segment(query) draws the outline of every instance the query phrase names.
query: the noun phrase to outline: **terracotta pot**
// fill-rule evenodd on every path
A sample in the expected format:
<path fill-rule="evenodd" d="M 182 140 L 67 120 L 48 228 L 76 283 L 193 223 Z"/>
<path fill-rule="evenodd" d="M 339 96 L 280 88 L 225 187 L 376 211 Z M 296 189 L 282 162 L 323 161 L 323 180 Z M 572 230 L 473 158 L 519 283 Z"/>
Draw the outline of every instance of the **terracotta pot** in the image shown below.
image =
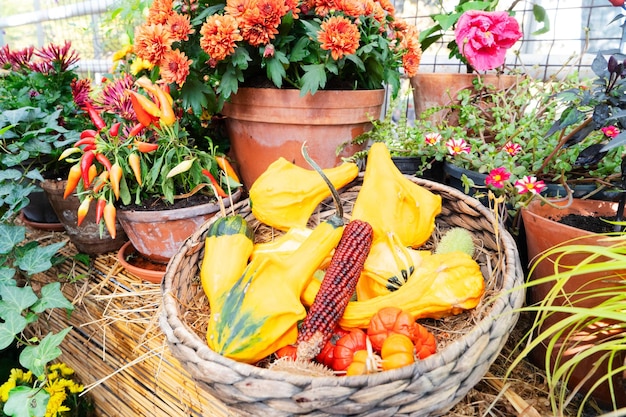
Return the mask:
<path fill-rule="evenodd" d="M 477 76 L 476 74 L 458 73 L 419 73 L 409 80 L 413 89 L 415 112 L 417 117 L 426 110 L 435 107 L 443 106 L 448 104 L 455 99 L 458 92 L 462 90 L 473 86 L 473 81 Z M 495 86 L 498 89 L 504 89 L 512 86 L 518 81 L 519 77 L 514 75 L 485 74 L 481 76 L 483 83 Z M 442 120 L 443 116 L 442 112 L 433 113 L 431 120 L 436 121 Z"/>
<path fill-rule="evenodd" d="M 128 210 L 121 208 L 117 210 L 117 218 L 135 249 L 144 257 L 154 262 L 168 263 L 170 258 L 174 256 L 187 238 L 219 211 L 220 207 L 216 202 L 189 207 L 169 210 L 152 210 L 148 211 Z M 241 196 L 241 190 L 238 190 L 232 197 L 233 202 L 237 202 Z M 231 206 L 231 198 L 227 198 L 223 200 L 225 207 Z"/>
<path fill-rule="evenodd" d="M 559 223 L 559 219 L 568 214 L 579 214 L 611 217 L 615 215 L 618 203 L 596 200 L 588 200 L 574 199 L 573 205 L 566 209 L 560 209 L 541 204 L 541 200 L 535 200 L 522 210 L 522 216 L 526 236 L 528 256 L 532 263 L 535 257 L 548 249 L 562 245 L 573 244 L 608 246 L 613 242 L 600 239 L 600 235 Z M 561 338 L 557 347 L 564 345 L 570 347 L 562 359 L 561 363 L 575 355 L 579 351 L 625 331 L 616 332 L 607 328 L 616 322 L 606 320 L 595 324 L 594 328 L 589 327 L 572 334 L 569 339 Z M 596 297 L 591 298 L 577 292 L 606 287 L 603 274 L 571 275 L 564 287 L 564 292 L 571 295 L 569 299 L 576 307 L 592 308 L 607 298 Z M 583 360 L 575 367 L 568 383 L 569 388 L 573 388 L 585 378 L 595 362 L 600 358 L 601 353 Z M 532 304 L 545 299 L 553 284 L 548 282 L 530 287 L 528 293 L 528 303 Z M 530 279 L 537 279 L 554 274 L 554 256 L 537 263 Z M 610 406 L 612 398 L 608 383 L 603 383 L 591 394 L 597 401 L 606 406 Z M 626 389 L 621 378 L 616 376 L 612 381 L 617 392 L 615 396 L 618 406 L 626 406 Z M 595 373 L 581 386 L 584 391 L 589 391 L 599 377 L 606 374 L 608 365 L 605 361 Z M 561 265 L 578 265 L 589 255 L 581 254 L 571 254 L 558 259 Z M 532 353 L 531 359 L 539 367 L 545 367 L 546 348 L 542 345 Z M 546 328 L 568 317 L 566 313 L 556 313 L 549 316 L 541 328 Z M 622 271 L 610 271 L 611 275 L 615 274 L 626 280 L 626 270 Z M 623 362 L 625 357 L 623 351 L 618 357 L 616 366 Z M 585 341 L 583 345 L 577 345 L 574 349 L 572 340 Z M 597 333 L 604 328 L 608 329 L 601 334 Z M 556 303 L 566 300 L 557 298 Z"/>
<path fill-rule="evenodd" d="M 232 154 L 237 163 L 244 185 L 249 189 L 253 182 L 269 165 L 280 157 L 284 158 L 306 168 L 310 168 L 301 154 L 302 145 L 306 142 L 309 155 L 323 168 L 330 168 L 341 163 L 343 157 L 348 157 L 365 147 L 352 144 L 347 146 L 337 156 L 337 148 L 372 128 L 371 119 L 376 119 L 380 117 L 385 95 L 385 90 L 329 91 L 319 91 L 313 95 L 300 96 L 299 90 L 263 88 L 242 88 L 224 105 L 223 114 L 227 116 L 226 125 L 230 139 Z"/>
<path fill-rule="evenodd" d="M 95 223 L 95 204 L 92 203 L 87 214 L 80 226 L 77 225 L 77 212 L 80 202 L 77 196 L 73 194 L 66 199 L 63 198 L 66 180 L 46 180 L 42 183 L 42 187 L 45 191 L 52 206 L 63 226 L 70 240 L 76 247 L 79 252 L 96 255 L 118 250 L 127 240 L 126 235 L 120 225 L 116 223 L 116 237 L 114 240 L 104 227 L 101 235 L 101 227 Z"/>

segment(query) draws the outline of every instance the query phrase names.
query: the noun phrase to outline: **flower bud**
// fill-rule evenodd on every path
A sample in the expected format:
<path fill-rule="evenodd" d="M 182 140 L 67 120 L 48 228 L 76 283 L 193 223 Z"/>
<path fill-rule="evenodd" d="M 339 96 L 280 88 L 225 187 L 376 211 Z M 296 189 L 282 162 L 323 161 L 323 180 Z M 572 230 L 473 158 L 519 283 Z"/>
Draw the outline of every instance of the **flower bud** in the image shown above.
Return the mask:
<path fill-rule="evenodd" d="M 263 56 L 265 57 L 263 58 L 269 58 L 273 57 L 275 52 L 275 48 L 273 44 L 269 43 L 271 44 L 267 44 L 264 50 Z"/>
<path fill-rule="evenodd" d="M 617 71 L 615 71 L 618 64 L 616 58 L 613 56 L 611 56 L 608 61 L 608 65 L 607 67 L 609 72 L 611 73 L 615 73 Z"/>

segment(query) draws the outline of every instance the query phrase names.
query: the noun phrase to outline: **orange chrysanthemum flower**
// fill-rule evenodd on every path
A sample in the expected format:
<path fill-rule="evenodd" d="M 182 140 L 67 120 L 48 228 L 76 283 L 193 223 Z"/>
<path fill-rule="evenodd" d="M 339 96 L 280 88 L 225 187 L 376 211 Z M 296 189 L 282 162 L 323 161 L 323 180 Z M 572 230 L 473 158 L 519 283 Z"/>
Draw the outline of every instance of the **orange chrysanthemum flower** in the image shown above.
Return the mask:
<path fill-rule="evenodd" d="M 373 17 L 377 22 L 384 23 L 387 13 L 381 5 L 381 4 L 373 0 L 364 0 L 365 15 Z"/>
<path fill-rule="evenodd" d="M 161 24 L 155 25 L 142 25 L 137 28 L 135 35 L 134 51 L 137 56 L 154 64 L 159 65 L 161 61 L 167 52 L 171 51 L 171 47 L 173 40 L 168 30 Z"/>
<path fill-rule="evenodd" d="M 393 4 L 388 0 L 378 0 L 378 2 L 384 11 L 385 10 L 389 15 L 394 16 L 395 14 L 395 8 Z"/>
<path fill-rule="evenodd" d="M 243 39 L 248 42 L 251 46 L 259 46 L 269 44 L 278 32 L 278 26 L 280 25 L 282 17 L 289 11 L 284 1 L 276 0 L 259 0 L 254 9 L 248 9 L 238 21 Z"/>
<path fill-rule="evenodd" d="M 294 19 L 297 19 L 300 12 L 300 9 L 298 8 L 299 2 L 298 0 L 285 0 L 285 5 L 287 9 L 287 11 L 292 11 L 292 12 Z"/>
<path fill-rule="evenodd" d="M 362 1 L 354 0 L 337 0 L 336 2 L 338 9 L 343 12 L 348 16 L 356 18 L 364 14 L 365 10 L 364 6 Z"/>
<path fill-rule="evenodd" d="M 146 24 L 151 25 L 161 24 L 165 24 L 170 16 L 174 13 L 172 6 L 173 6 L 173 0 L 154 0 L 149 10 L 147 19 L 146 20 Z"/>
<path fill-rule="evenodd" d="M 234 17 L 227 15 L 211 15 L 203 25 L 200 31 L 201 35 L 200 44 L 201 48 L 210 56 L 212 60 L 219 61 L 234 53 L 237 42 L 243 39 L 237 26 L 237 22 Z"/>
<path fill-rule="evenodd" d="M 408 51 L 402 58 L 403 66 L 406 76 L 410 78 L 416 75 L 418 71 L 419 66 L 421 59 L 421 48 L 416 50 Z"/>
<path fill-rule="evenodd" d="M 249 7 L 250 0 L 227 0 L 224 10 L 226 14 L 231 16 L 238 20 L 241 19 L 245 12 Z"/>
<path fill-rule="evenodd" d="M 325 17 L 331 12 L 339 9 L 335 1 L 336 0 L 315 0 L 315 12 L 321 17 Z"/>
<path fill-rule="evenodd" d="M 189 39 L 189 35 L 195 32 L 190 22 L 190 17 L 187 15 L 181 15 L 177 13 L 173 13 L 167 20 L 166 25 L 174 41 L 186 41 Z"/>
<path fill-rule="evenodd" d="M 175 83 L 182 86 L 190 72 L 190 66 L 193 61 L 187 58 L 184 52 L 177 50 L 173 50 L 165 55 L 160 66 L 160 74 L 163 81 L 167 83 Z"/>
<path fill-rule="evenodd" d="M 360 39 L 358 27 L 349 20 L 343 17 L 336 16 L 328 19 L 321 24 L 321 29 L 318 34 L 318 40 L 321 44 L 322 49 L 331 51 L 331 55 L 333 59 L 338 60 L 347 55 L 354 54 L 358 48 Z"/>
<path fill-rule="evenodd" d="M 400 42 L 398 46 L 401 50 L 414 51 L 421 48 L 419 40 L 419 32 L 415 26 L 407 25 L 403 31 L 397 32 L 400 36 Z"/>

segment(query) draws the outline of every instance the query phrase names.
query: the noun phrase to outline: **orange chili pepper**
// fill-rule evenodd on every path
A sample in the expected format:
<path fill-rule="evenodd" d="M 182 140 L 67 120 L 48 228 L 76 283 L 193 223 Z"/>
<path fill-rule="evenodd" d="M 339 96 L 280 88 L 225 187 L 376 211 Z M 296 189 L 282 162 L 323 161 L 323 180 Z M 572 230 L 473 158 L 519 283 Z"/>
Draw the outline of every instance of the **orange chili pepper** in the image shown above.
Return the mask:
<path fill-rule="evenodd" d="M 104 208 L 107 202 L 106 198 L 102 197 L 101 197 L 97 200 L 96 207 L 96 224 L 99 224 L 103 216 L 104 210 Z"/>
<path fill-rule="evenodd" d="M 176 117 L 169 99 L 169 94 L 164 91 L 158 86 L 156 86 L 156 95 L 159 102 L 159 106 L 161 111 L 161 114 L 159 118 L 159 122 L 164 125 L 169 126 L 173 125 L 176 121 Z"/>
<path fill-rule="evenodd" d="M 89 210 L 90 204 L 94 197 L 90 196 L 86 196 L 79 206 L 77 213 L 77 224 L 79 227 L 87 214 Z"/>
<path fill-rule="evenodd" d="M 98 179 L 94 182 L 93 187 L 93 191 L 94 193 L 98 193 L 104 186 L 107 182 L 109 178 L 109 171 L 105 170 L 98 176 Z"/>
<path fill-rule="evenodd" d="M 130 138 L 131 137 L 138 135 L 145 127 L 142 123 L 137 123 L 136 125 L 132 127 L 127 136 Z"/>
<path fill-rule="evenodd" d="M 70 168 L 66 185 L 63 198 L 65 199 L 76 189 L 77 185 L 81 178 L 81 172 L 80 163 L 77 163 Z"/>
<path fill-rule="evenodd" d="M 123 175 L 123 171 L 120 165 L 116 161 L 112 166 L 110 171 L 109 180 L 113 191 L 117 201 L 119 199 L 120 191 L 120 182 Z"/>
<path fill-rule="evenodd" d="M 98 175 L 96 166 L 95 165 L 91 165 L 89 168 L 88 172 L 89 184 L 91 184 L 96 177 Z"/>
<path fill-rule="evenodd" d="M 141 167 L 140 158 L 136 153 L 131 153 L 128 158 L 128 161 L 131 168 L 132 169 L 136 179 L 137 183 L 142 187 Z"/>
<path fill-rule="evenodd" d="M 129 93 L 131 99 L 131 103 L 137 117 L 137 120 L 145 127 L 150 126 L 154 121 L 158 119 L 161 113 L 160 109 L 156 104 L 146 97 L 136 92 L 131 90 L 127 90 Z"/>
<path fill-rule="evenodd" d="M 240 180 L 236 172 L 228 160 L 223 156 L 216 156 L 216 161 L 219 167 L 225 172 L 227 176 L 231 178 L 238 183 L 240 183 Z"/>
<path fill-rule="evenodd" d="M 219 197 L 225 198 L 228 197 L 228 194 L 224 192 L 224 191 L 219 184 L 215 178 L 207 169 L 203 169 L 202 172 L 204 175 L 208 177 L 211 183 L 215 189 L 215 191 Z"/>
<path fill-rule="evenodd" d="M 115 239 L 116 235 L 116 209 L 113 203 L 108 202 L 105 206 L 103 210 L 103 216 L 106 228 L 113 239 Z"/>
<path fill-rule="evenodd" d="M 149 153 L 154 151 L 158 149 L 159 145 L 158 144 L 139 141 L 135 141 L 134 144 L 138 151 L 142 153 Z"/>

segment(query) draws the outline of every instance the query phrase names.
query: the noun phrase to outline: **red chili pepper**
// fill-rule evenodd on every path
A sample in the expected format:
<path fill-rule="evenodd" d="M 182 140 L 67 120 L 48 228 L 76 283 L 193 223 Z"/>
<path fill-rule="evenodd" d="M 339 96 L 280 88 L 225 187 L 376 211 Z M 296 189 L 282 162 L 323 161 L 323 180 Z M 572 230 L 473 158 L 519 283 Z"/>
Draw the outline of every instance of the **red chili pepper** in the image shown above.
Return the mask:
<path fill-rule="evenodd" d="M 81 203 L 78 209 L 77 214 L 77 224 L 79 227 L 86 216 L 88 212 L 90 204 L 93 198 L 94 197 L 88 196 L 86 196 L 84 200 Z"/>
<path fill-rule="evenodd" d="M 82 157 L 80 161 L 80 165 L 81 173 L 85 189 L 89 187 L 91 182 L 89 176 L 89 170 L 93 163 L 95 156 L 94 151 L 90 150 L 85 152 Z"/>
<path fill-rule="evenodd" d="M 96 207 L 96 224 L 99 224 L 102 218 L 104 211 L 105 206 L 107 202 L 106 198 L 102 197 L 100 197 L 97 202 Z"/>
<path fill-rule="evenodd" d="M 107 157 L 104 154 L 98 153 L 95 154 L 95 159 L 99 162 L 109 171 L 111 170 L 111 163 Z"/>
<path fill-rule="evenodd" d="M 94 137 L 98 134 L 97 133 L 95 130 L 91 129 L 87 129 L 82 132 L 81 131 L 80 139 L 82 139 L 90 137 Z"/>
<path fill-rule="evenodd" d="M 106 227 L 109 233 L 114 240 L 116 236 L 116 209 L 113 203 L 107 203 L 104 208 L 103 215 Z"/>
<path fill-rule="evenodd" d="M 204 175 L 208 177 L 216 192 L 218 196 L 223 198 L 228 197 L 228 194 L 224 192 L 224 191 L 219 184 L 212 174 L 206 169 L 203 169 L 202 172 Z"/>
<path fill-rule="evenodd" d="M 158 149 L 159 145 L 157 144 L 139 141 L 135 141 L 134 144 L 138 151 L 142 153 L 149 153 L 154 151 Z"/>
<path fill-rule="evenodd" d="M 85 146 L 85 147 L 81 149 L 86 152 L 88 151 L 92 151 L 96 149 L 96 147 L 95 143 L 93 144 L 89 144 Z"/>
<path fill-rule="evenodd" d="M 121 124 L 122 123 L 118 122 L 112 125 L 109 130 L 109 134 L 114 137 L 118 136 Z"/>
<path fill-rule="evenodd" d="M 94 125 L 98 131 L 102 130 L 106 125 L 106 124 L 100 115 L 97 111 L 92 105 L 91 103 L 87 102 L 86 102 L 84 107 L 87 112 L 89 115 Z"/>
<path fill-rule="evenodd" d="M 130 138 L 131 137 L 137 136 L 144 128 L 144 125 L 140 123 L 137 123 L 129 132 L 127 136 Z"/>
<path fill-rule="evenodd" d="M 74 147 L 78 147 L 82 145 L 95 145 L 95 137 L 84 137 L 86 138 L 79 139 L 74 145 Z"/>
<path fill-rule="evenodd" d="M 65 199 L 76 189 L 77 185 L 80 180 L 81 176 L 81 170 L 80 165 L 81 164 L 77 163 L 70 168 L 66 185 L 63 198 Z"/>

